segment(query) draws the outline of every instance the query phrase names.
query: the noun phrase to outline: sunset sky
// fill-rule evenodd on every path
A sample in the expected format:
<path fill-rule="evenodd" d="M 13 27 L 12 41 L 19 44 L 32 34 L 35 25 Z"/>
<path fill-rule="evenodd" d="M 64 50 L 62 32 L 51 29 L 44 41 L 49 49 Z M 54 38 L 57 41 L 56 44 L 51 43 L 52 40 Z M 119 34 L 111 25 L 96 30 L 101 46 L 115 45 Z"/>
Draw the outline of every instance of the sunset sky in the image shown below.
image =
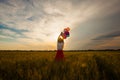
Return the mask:
<path fill-rule="evenodd" d="M 57 42 L 57 38 L 60 33 L 64 28 L 69 26 L 71 28 L 70 33 L 70 37 L 65 40 L 65 43 L 64 50 L 73 50 L 94 49 L 119 49 L 120 47 L 120 0 L 0 0 L 0 50 L 55 50 L 56 48 Z"/>

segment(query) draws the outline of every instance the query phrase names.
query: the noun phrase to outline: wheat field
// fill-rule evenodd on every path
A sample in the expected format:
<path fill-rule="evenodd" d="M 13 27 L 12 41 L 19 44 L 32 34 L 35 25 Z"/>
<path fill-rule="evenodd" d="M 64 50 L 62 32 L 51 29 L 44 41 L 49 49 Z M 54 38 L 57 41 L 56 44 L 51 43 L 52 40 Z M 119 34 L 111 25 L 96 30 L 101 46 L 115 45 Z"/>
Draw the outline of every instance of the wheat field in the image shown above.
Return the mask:
<path fill-rule="evenodd" d="M 54 51 L 0 51 L 0 80 L 120 80 L 120 51 L 74 51 L 66 51 L 64 52 L 65 58 L 65 59 L 66 60 L 57 62 L 58 61 L 54 61 L 54 59 L 56 52 Z"/>

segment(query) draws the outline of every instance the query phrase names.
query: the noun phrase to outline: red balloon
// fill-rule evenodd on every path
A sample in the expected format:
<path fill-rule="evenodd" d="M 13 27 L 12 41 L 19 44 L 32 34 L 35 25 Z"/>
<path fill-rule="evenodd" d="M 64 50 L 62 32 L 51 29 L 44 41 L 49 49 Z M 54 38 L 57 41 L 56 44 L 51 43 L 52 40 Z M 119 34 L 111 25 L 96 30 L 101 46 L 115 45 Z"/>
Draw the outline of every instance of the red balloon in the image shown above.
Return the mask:
<path fill-rule="evenodd" d="M 66 34 L 64 32 L 63 37 L 65 40 L 66 38 Z"/>
<path fill-rule="evenodd" d="M 70 31 L 70 28 L 69 27 L 65 28 L 68 30 L 66 31 Z"/>

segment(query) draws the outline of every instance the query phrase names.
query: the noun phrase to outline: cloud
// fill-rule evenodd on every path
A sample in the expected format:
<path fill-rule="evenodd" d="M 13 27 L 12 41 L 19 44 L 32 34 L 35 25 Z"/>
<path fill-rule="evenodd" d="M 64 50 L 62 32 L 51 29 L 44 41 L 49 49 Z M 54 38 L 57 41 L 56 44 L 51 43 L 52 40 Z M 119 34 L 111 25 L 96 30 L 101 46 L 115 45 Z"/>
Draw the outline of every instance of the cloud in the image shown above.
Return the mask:
<path fill-rule="evenodd" d="M 0 3 L 7 3 L 9 1 L 7 0 L 0 0 Z"/>
<path fill-rule="evenodd" d="M 3 10 L 3 12 L 1 12 L 1 18 L 3 18 L 3 23 L 11 25 L 13 25 L 7 22 L 15 22 L 15 25 L 14 23 L 13 27 L 25 29 L 29 26 L 30 30 L 33 26 L 35 27 L 34 23 L 35 24 L 39 26 L 38 22 L 39 23 L 43 24 L 40 22 L 44 19 L 49 20 L 51 24 L 52 23 L 53 23 L 52 19 L 54 19 L 60 22 L 56 23 L 59 25 L 60 24 L 62 25 L 58 27 L 60 27 L 65 25 L 66 23 L 69 24 L 80 23 L 84 21 L 89 19 L 91 17 L 95 17 L 96 12 L 97 13 L 101 14 L 101 12 L 105 12 L 103 15 L 112 10 L 108 10 L 110 11 L 106 10 L 117 2 L 118 1 L 111 2 L 111 3 L 106 1 L 104 2 L 110 5 L 108 7 L 103 9 L 104 8 L 98 7 L 105 1 L 97 1 L 95 0 L 93 4 L 92 1 L 87 0 L 83 1 L 75 0 L 76 1 L 71 0 L 71 1 L 66 0 L 56 1 L 52 0 L 54 1 L 33 0 L 22 0 L 18 1 L 14 0 L 14 1 L 12 0 L 8 2 L 12 4 L 16 7 L 5 7 L 5 13 L 2 8 L 1 10 Z M 12 9 L 11 12 L 7 12 L 6 14 L 6 10 L 9 10 L 7 9 Z M 48 23 L 47 25 L 46 23 L 40 26 L 47 26 L 50 24 Z M 34 22 L 28 22 L 32 20 Z M 63 20 L 63 22 L 60 21 Z M 63 23 L 64 21 L 65 23 Z M 57 27 L 59 26 L 55 26 Z M 79 5 L 76 5 L 77 4 Z M 20 6 L 22 7 L 19 7 Z"/>
<path fill-rule="evenodd" d="M 5 36 L 9 38 L 11 38 L 9 37 L 16 39 L 14 38 L 18 38 L 23 37 L 21 38 L 26 37 L 26 36 L 22 34 L 29 31 L 27 30 L 21 30 L 13 28 L 11 28 L 3 24 L 0 24 L 0 34 L 1 36 Z"/>
<path fill-rule="evenodd" d="M 71 30 L 75 29 L 79 29 L 75 32 L 73 32 L 73 36 L 77 35 L 75 34 L 79 35 L 72 40 L 76 40 L 75 46 L 78 47 L 77 45 L 77 41 L 79 43 L 80 41 L 84 43 L 85 44 L 81 44 L 84 45 L 89 42 L 91 38 L 89 38 L 89 40 L 84 41 L 84 39 L 86 39 L 84 36 L 88 37 L 93 36 L 94 38 L 94 33 L 95 35 L 100 37 L 99 34 L 100 36 L 99 30 L 98 32 L 94 29 L 100 29 L 101 32 L 110 31 L 113 27 L 114 25 L 112 24 L 116 24 L 118 26 L 119 26 L 119 22 L 115 22 L 120 20 L 118 19 L 115 20 L 117 21 L 112 21 L 115 16 L 112 15 L 116 15 L 118 17 L 120 10 L 120 4 L 119 6 L 120 1 L 118 0 L 90 0 L 92 1 L 88 0 L 0 0 L 0 28 L 2 36 L 2 37 L 7 35 L 5 34 L 10 34 L 8 35 L 9 37 L 11 36 L 15 37 L 16 39 L 18 41 L 22 43 L 22 42 L 30 44 L 33 43 L 41 43 L 37 45 L 43 45 L 44 44 L 40 44 L 44 42 L 45 46 L 43 47 L 50 45 L 52 46 L 56 44 L 56 41 L 57 37 L 64 27 L 69 26 L 70 26 Z M 101 36 L 101 38 L 106 37 L 110 37 L 104 34 Z M 81 33 L 80 30 L 83 29 L 83 30 Z M 18 36 L 16 35 L 19 35 L 19 38 L 16 38 Z M 92 28 L 88 26 L 93 26 Z M 85 33 L 90 33 L 92 34 L 87 34 Z M 82 24 L 86 24 L 87 25 L 82 25 Z M 115 36 L 116 32 L 115 34 L 112 36 Z M 83 39 L 81 39 L 81 35 L 82 37 Z M 109 17 L 113 16 L 112 18 Z M 112 26 L 111 28 L 109 27 Z M 103 23 L 102 21 L 103 19 Z"/>
<path fill-rule="evenodd" d="M 99 49 L 119 49 L 120 47 L 120 36 L 117 36 L 113 38 L 108 40 L 101 40 L 93 41 L 97 44 L 92 43 L 94 44 L 90 46 L 93 46 L 90 48 Z"/>
<path fill-rule="evenodd" d="M 101 40 L 112 39 L 116 37 L 120 37 L 120 31 L 119 30 L 114 32 L 113 32 L 99 36 L 93 39 L 94 40 Z"/>
<path fill-rule="evenodd" d="M 9 6 L 11 6 L 13 5 L 9 3 L 9 0 L 0 0 L 0 5 L 1 3 Z"/>
<path fill-rule="evenodd" d="M 103 34 L 98 36 L 97 34 L 97 38 L 96 36 L 94 39 L 90 38 L 92 39 L 87 42 L 86 43 L 83 47 L 83 48 L 90 49 L 119 49 L 120 45 L 120 31 L 118 30 L 119 31 L 114 31 L 107 33 L 103 33 Z"/>
<path fill-rule="evenodd" d="M 114 37 L 114 38 L 110 40 L 106 40 L 104 43 L 99 45 L 98 48 L 101 49 L 99 48 L 104 49 L 119 49 L 120 47 L 120 36 L 116 36 L 118 37 Z"/>

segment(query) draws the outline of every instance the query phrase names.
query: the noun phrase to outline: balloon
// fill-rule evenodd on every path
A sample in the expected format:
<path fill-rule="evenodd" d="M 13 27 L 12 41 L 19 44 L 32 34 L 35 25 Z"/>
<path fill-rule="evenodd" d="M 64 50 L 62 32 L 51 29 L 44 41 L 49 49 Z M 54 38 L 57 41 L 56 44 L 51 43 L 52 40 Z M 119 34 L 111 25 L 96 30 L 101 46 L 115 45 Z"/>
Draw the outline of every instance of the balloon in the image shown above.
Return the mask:
<path fill-rule="evenodd" d="M 68 31 L 67 28 L 64 28 L 64 32 Z"/>
<path fill-rule="evenodd" d="M 64 31 L 64 34 L 67 36 L 65 37 L 69 37 L 69 32 L 68 31 Z"/>
<path fill-rule="evenodd" d="M 69 31 L 70 31 L 70 28 L 68 27 L 66 28 L 64 28 L 64 32 Z"/>
<path fill-rule="evenodd" d="M 68 37 L 69 37 L 69 35 L 65 35 Z"/>
<path fill-rule="evenodd" d="M 65 40 L 66 38 L 67 37 L 65 33 L 62 35 Z"/>
<path fill-rule="evenodd" d="M 70 28 L 68 26 L 66 29 L 65 27 L 63 32 L 61 32 L 60 36 L 64 39 L 65 39 L 70 36 L 70 32 L 69 34 Z"/>
<path fill-rule="evenodd" d="M 67 31 L 63 33 L 67 34 L 65 35 L 69 35 L 69 32 Z"/>
<path fill-rule="evenodd" d="M 70 31 L 70 28 L 69 27 L 65 28 L 68 30 L 66 31 Z"/>
<path fill-rule="evenodd" d="M 64 37 L 63 38 L 63 39 L 67 39 L 65 38 L 67 37 L 65 33 L 61 32 L 60 36 Z"/>

